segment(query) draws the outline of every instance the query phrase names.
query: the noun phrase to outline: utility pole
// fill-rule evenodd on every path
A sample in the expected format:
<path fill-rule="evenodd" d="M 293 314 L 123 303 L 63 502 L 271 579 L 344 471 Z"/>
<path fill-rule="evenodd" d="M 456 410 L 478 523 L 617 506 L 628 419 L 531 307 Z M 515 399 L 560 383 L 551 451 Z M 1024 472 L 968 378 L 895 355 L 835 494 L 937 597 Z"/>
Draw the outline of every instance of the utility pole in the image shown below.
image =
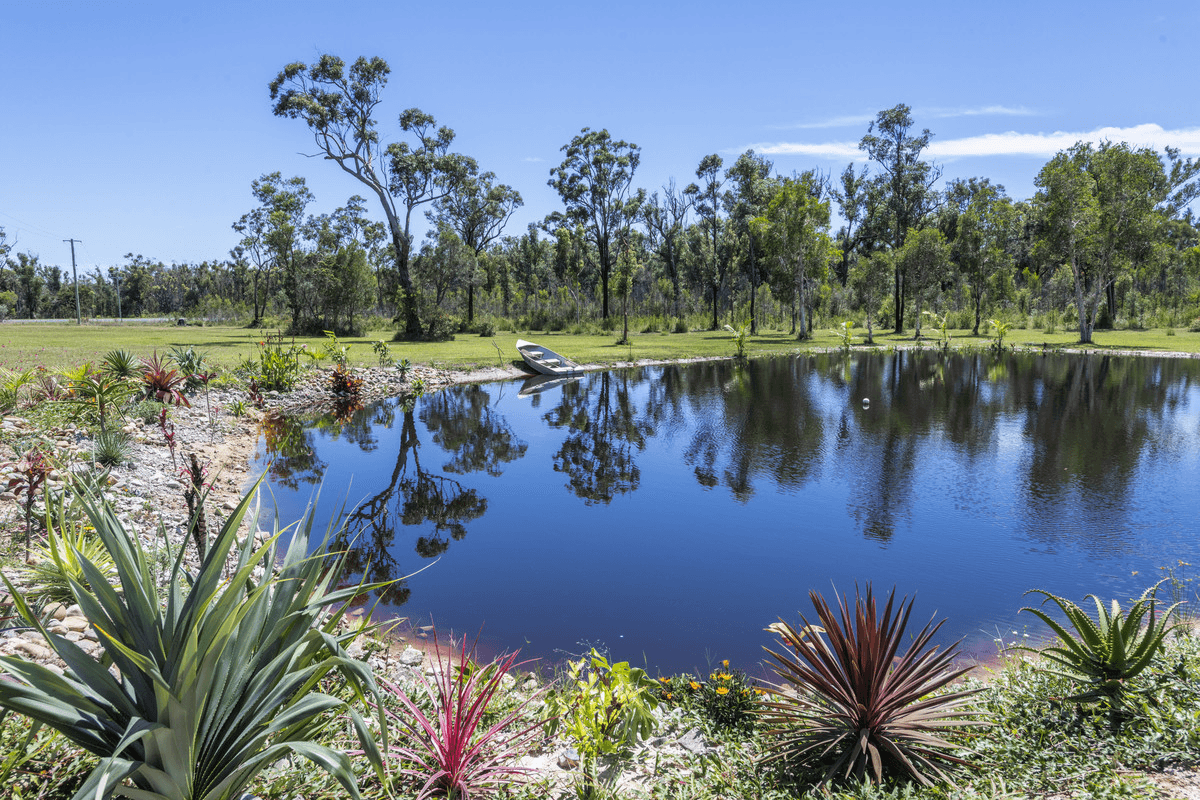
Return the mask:
<path fill-rule="evenodd" d="M 81 325 L 81 313 L 79 295 L 79 290 L 76 266 L 75 251 L 74 244 L 78 242 L 82 243 L 82 241 L 71 238 L 63 241 L 71 243 L 72 261 L 72 268 L 74 284 L 75 301 L 76 307 L 77 325 Z"/>

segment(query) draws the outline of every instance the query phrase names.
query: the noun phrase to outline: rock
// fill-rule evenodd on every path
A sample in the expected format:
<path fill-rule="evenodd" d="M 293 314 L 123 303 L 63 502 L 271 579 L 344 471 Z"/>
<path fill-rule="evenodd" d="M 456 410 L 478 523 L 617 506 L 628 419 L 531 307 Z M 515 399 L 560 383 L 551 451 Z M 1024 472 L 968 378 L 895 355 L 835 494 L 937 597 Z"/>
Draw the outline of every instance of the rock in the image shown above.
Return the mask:
<path fill-rule="evenodd" d="M 12 644 L 12 650 L 17 653 L 24 653 L 28 658 L 39 661 L 48 659 L 54 656 L 53 651 L 43 646 L 24 639 L 20 639 Z"/>
<path fill-rule="evenodd" d="M 407 666 L 418 666 L 424 661 L 424 654 L 418 649 L 409 646 L 399 655 L 398 660 L 400 664 Z"/>
<path fill-rule="evenodd" d="M 707 750 L 707 746 L 699 732 L 698 729 L 693 728 L 682 734 L 677 741 L 678 745 L 689 752 L 696 754 L 702 754 Z"/>
<path fill-rule="evenodd" d="M 79 616 L 72 616 L 63 619 L 63 626 L 69 631 L 81 633 L 88 630 L 90 626 L 89 622 L 86 618 Z"/>
<path fill-rule="evenodd" d="M 68 607 L 63 603 L 49 603 L 42 612 L 51 618 L 60 621 L 66 619 L 68 615 Z"/>

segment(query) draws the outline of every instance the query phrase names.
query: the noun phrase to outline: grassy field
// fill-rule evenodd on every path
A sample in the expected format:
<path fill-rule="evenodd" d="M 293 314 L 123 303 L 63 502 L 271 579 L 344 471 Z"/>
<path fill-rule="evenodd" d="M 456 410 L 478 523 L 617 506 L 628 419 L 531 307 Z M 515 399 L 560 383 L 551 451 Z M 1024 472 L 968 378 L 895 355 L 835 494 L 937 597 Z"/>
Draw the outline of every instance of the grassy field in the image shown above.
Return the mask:
<path fill-rule="evenodd" d="M 516 363 L 515 341 L 522 336 L 539 342 L 582 363 L 609 364 L 643 359 L 666 360 L 699 357 L 729 357 L 735 352 L 731 333 L 724 331 L 631 334 L 631 344 L 618 346 L 616 333 L 581 335 L 539 332 L 499 332 L 494 338 L 461 333 L 454 341 L 434 343 L 391 343 L 392 331 L 372 331 L 362 338 L 342 339 L 351 345 L 351 363 L 366 365 L 377 363 L 371 344 L 379 340 L 388 341 L 392 357 L 409 359 L 412 363 L 460 369 L 505 365 Z M 229 369 L 254 352 L 265 331 L 233 327 L 181 327 L 127 322 L 123 324 L 0 323 L 0 367 L 16 371 L 41 366 L 53 371 L 100 361 L 107 352 L 120 347 L 145 357 L 156 351 L 164 354 L 174 347 L 194 347 L 221 368 Z M 1180 329 L 1170 336 L 1164 328 L 1139 331 L 1099 331 L 1088 350 L 1200 353 L 1200 334 Z M 746 350 L 749 356 L 792 353 L 817 348 L 833 348 L 841 343 L 830 330 L 817 330 L 812 341 L 799 342 L 785 331 L 764 331 L 747 339 Z M 1048 334 L 1036 329 L 1014 329 L 1004 341 L 1021 346 L 1061 348 L 1077 346 L 1079 336 L 1071 330 Z M 969 330 L 951 331 L 953 347 L 983 347 L 993 340 L 985 336 L 971 336 Z M 875 334 L 876 347 L 912 346 L 912 331 L 901 334 Z M 295 337 L 295 342 L 318 348 L 326 341 L 321 337 Z M 865 330 L 855 329 L 855 349 L 864 347 Z M 927 347 L 936 340 L 923 339 Z"/>

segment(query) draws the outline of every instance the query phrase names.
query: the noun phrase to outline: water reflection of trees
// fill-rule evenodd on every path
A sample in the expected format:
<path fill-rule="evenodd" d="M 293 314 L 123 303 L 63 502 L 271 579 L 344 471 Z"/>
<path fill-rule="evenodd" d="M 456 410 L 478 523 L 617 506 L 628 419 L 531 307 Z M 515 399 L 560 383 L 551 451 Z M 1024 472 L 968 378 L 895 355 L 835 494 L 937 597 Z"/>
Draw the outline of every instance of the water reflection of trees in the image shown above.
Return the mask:
<path fill-rule="evenodd" d="M 653 435 L 653 427 L 643 414 L 639 414 L 634 402 L 632 389 L 646 377 L 643 370 L 624 370 L 619 372 L 606 371 L 589 375 L 583 380 L 563 386 L 558 404 L 543 416 L 551 427 L 568 428 L 568 433 L 554 459 L 554 470 L 568 475 L 567 487 L 587 504 L 608 503 L 617 495 L 636 490 L 640 482 L 640 469 L 636 462 L 636 454 L 644 449 L 647 436 Z"/>
<path fill-rule="evenodd" d="M 294 491 L 302 484 L 315 485 L 320 482 L 328 466 L 317 454 L 314 444 L 314 432 L 301 419 L 278 413 L 272 413 L 263 418 L 261 425 L 262 437 L 266 456 L 269 460 L 267 471 L 272 481 Z"/>
<path fill-rule="evenodd" d="M 452 454 L 451 460 L 442 466 L 445 471 L 455 474 L 483 471 L 492 476 L 500 476 L 503 465 L 525 456 L 528 445 L 513 432 L 506 419 L 494 409 L 489 393 L 477 383 L 443 390 L 426 399 L 422 405 L 421 419 L 431 433 L 434 441 L 444 450 Z"/>

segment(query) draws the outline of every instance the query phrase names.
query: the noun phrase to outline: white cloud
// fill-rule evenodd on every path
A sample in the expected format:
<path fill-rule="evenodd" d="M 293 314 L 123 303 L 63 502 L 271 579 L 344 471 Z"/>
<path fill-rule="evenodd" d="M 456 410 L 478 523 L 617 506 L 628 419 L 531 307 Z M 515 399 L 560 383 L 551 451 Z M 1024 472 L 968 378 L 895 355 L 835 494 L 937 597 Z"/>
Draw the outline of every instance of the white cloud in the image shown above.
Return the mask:
<path fill-rule="evenodd" d="M 930 109 L 925 113 L 938 118 L 947 118 L 981 116 L 1033 116 L 1038 113 L 1024 107 L 1016 108 L 996 105 L 977 108 L 957 109 Z M 920 116 L 919 112 L 914 115 Z"/>
<path fill-rule="evenodd" d="M 1022 133 L 1013 131 L 945 140 L 933 139 L 926 153 L 930 158 L 948 160 L 967 157 L 1022 156 L 1048 158 L 1080 141 L 1097 144 L 1103 141 L 1126 142 L 1135 147 L 1147 147 L 1160 151 L 1167 146 L 1179 148 L 1185 156 L 1200 155 L 1200 128 L 1165 130 L 1157 124 L 1149 123 L 1130 127 L 1105 127 L 1089 132 Z M 748 146 L 765 155 L 801 155 L 835 160 L 850 159 L 860 161 L 865 160 L 865 154 L 858 150 L 858 141 L 846 142 L 816 143 L 792 142 L 762 143 Z M 743 152 L 746 147 L 728 152 Z"/>
<path fill-rule="evenodd" d="M 1025 133 L 1011 132 L 983 135 L 943 141 L 932 140 L 928 152 L 931 157 L 945 159 L 969 157 L 1011 155 L 1044 157 L 1048 158 L 1080 141 L 1096 144 L 1103 141 L 1126 142 L 1134 146 L 1161 150 L 1167 146 L 1177 147 L 1187 155 L 1200 154 L 1200 128 L 1167 130 L 1156 124 L 1144 124 L 1126 128 L 1106 127 L 1089 132 Z"/>
<path fill-rule="evenodd" d="M 817 129 L 841 127 L 866 126 L 876 118 L 874 114 L 837 117 L 819 121 L 784 125 L 767 126 L 771 129 Z"/>
<path fill-rule="evenodd" d="M 859 150 L 857 141 L 849 142 L 805 143 L 786 142 L 753 144 L 746 147 L 728 150 L 729 153 L 740 153 L 752 148 L 756 153 L 767 155 L 806 155 L 832 159 L 854 159 L 861 160 L 865 155 Z"/>
<path fill-rule="evenodd" d="M 533 163 L 537 163 L 542 162 L 545 160 L 540 157 L 525 157 L 522 161 Z"/>

